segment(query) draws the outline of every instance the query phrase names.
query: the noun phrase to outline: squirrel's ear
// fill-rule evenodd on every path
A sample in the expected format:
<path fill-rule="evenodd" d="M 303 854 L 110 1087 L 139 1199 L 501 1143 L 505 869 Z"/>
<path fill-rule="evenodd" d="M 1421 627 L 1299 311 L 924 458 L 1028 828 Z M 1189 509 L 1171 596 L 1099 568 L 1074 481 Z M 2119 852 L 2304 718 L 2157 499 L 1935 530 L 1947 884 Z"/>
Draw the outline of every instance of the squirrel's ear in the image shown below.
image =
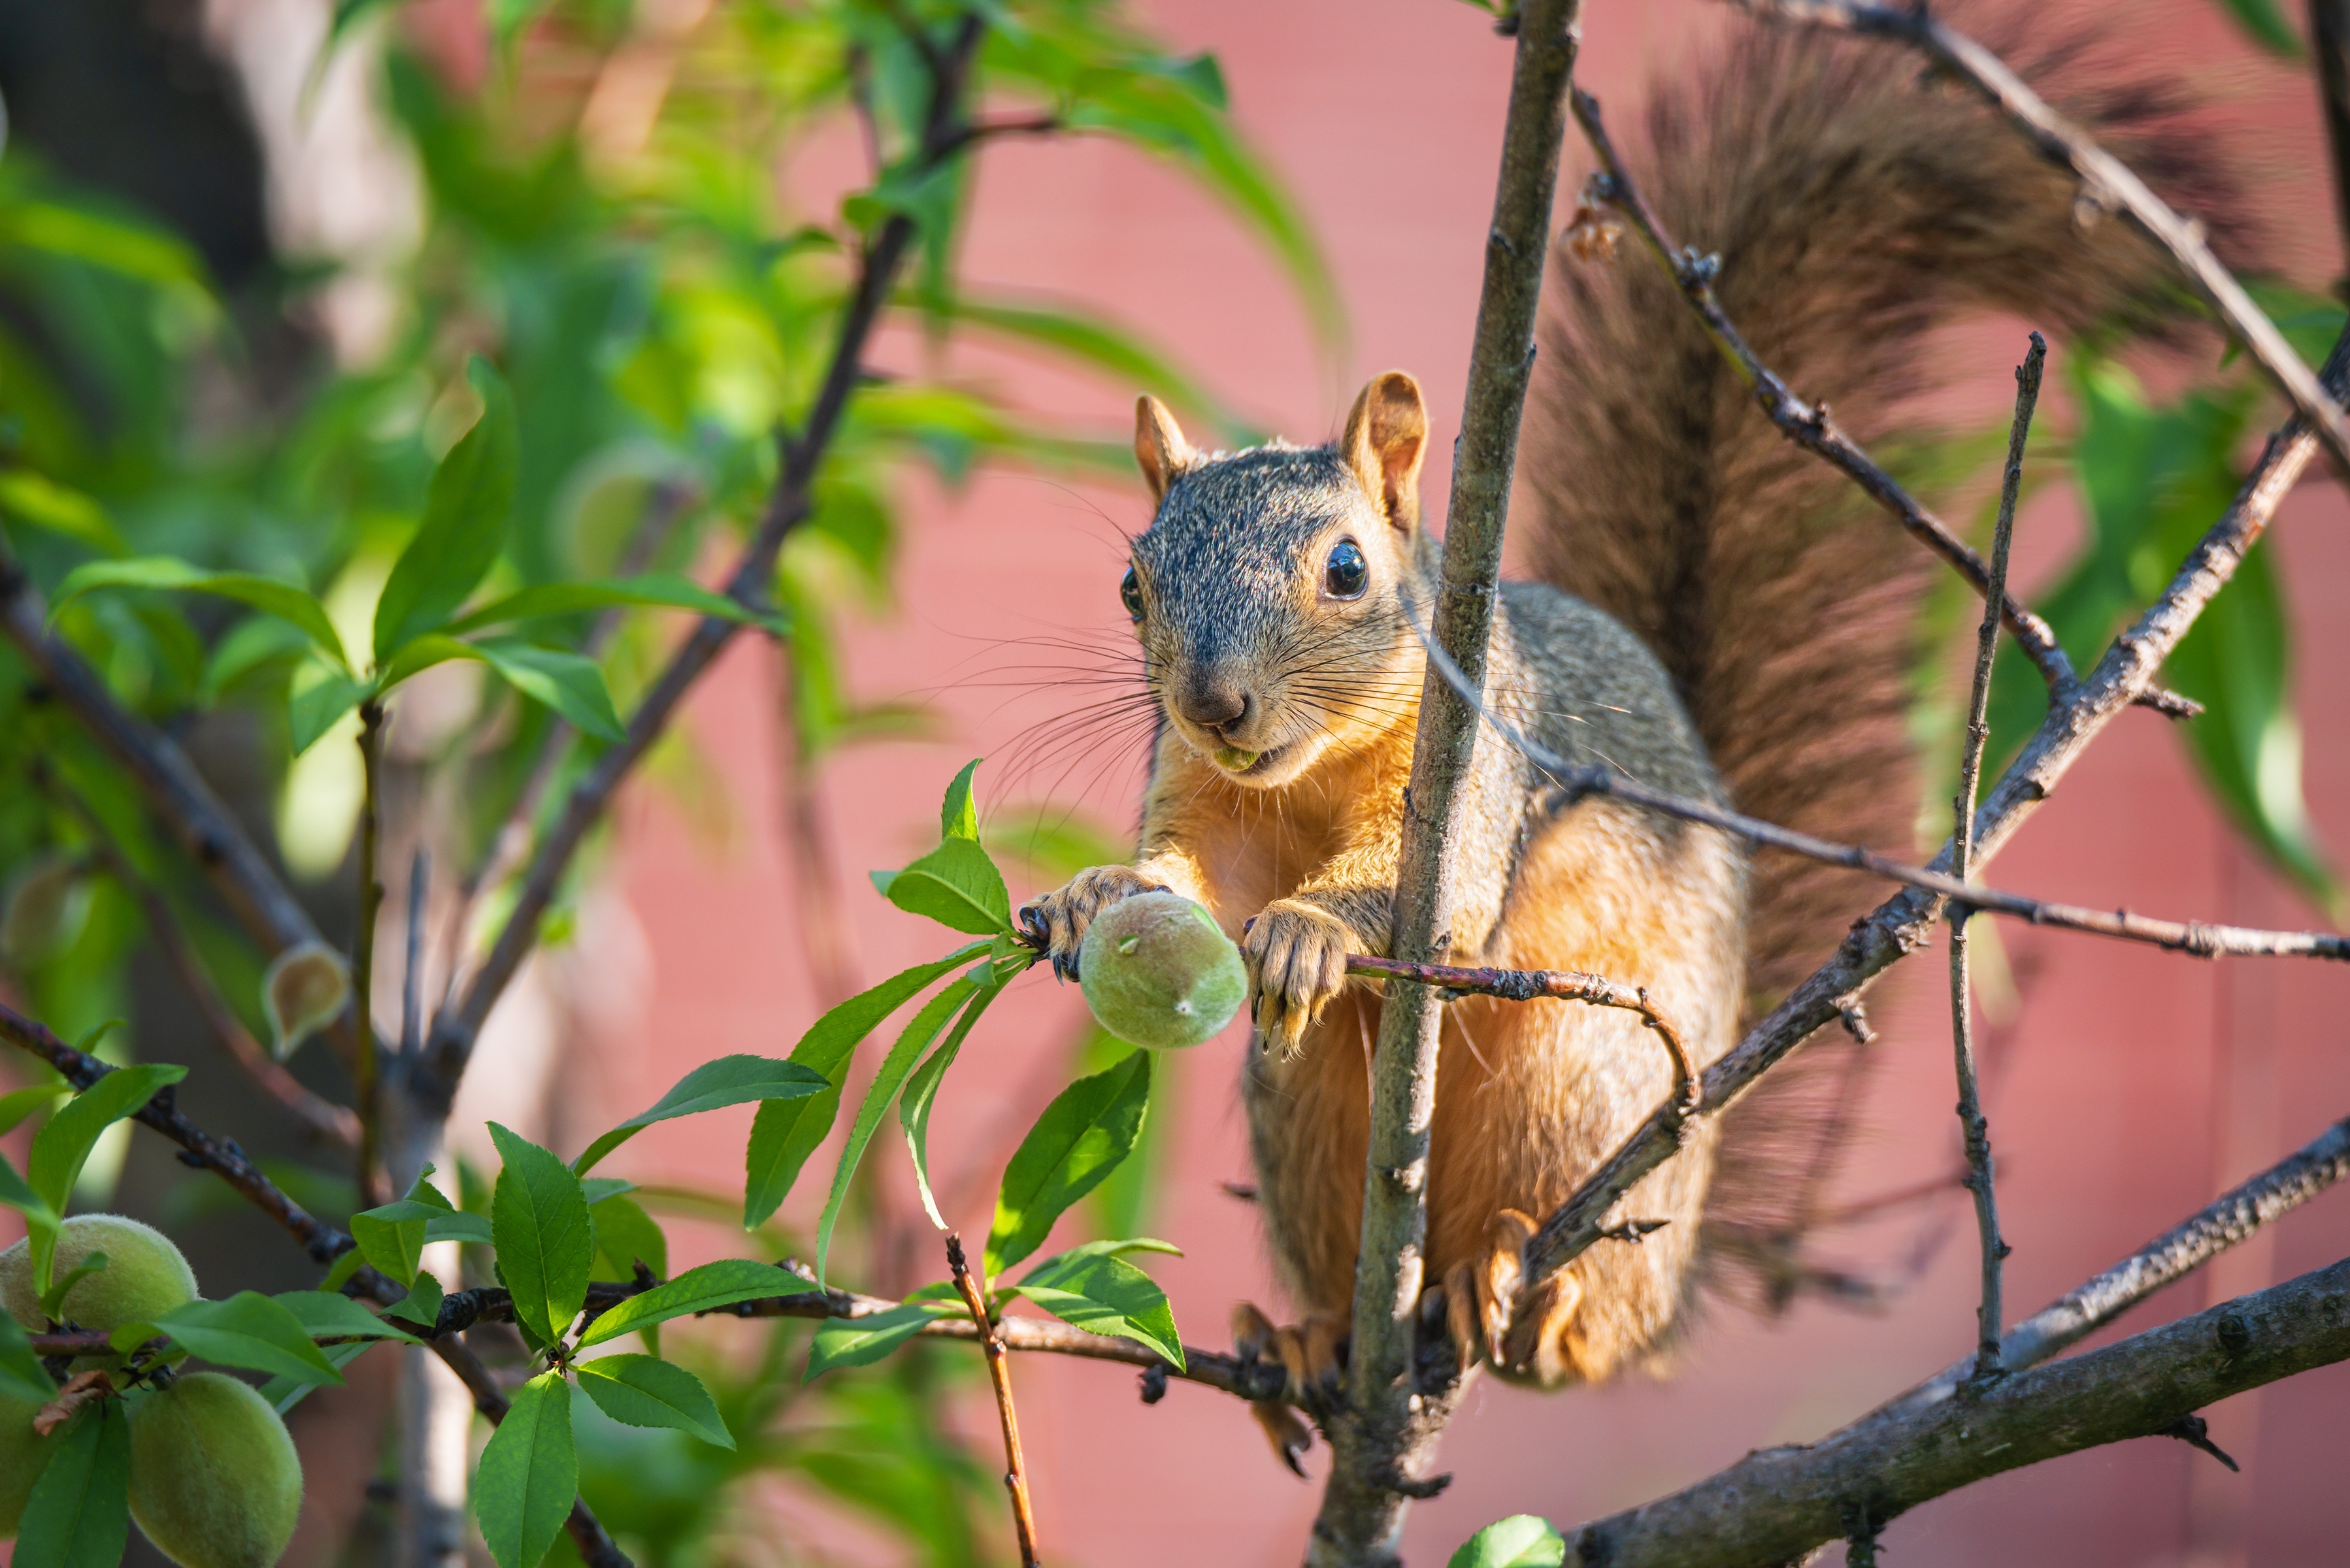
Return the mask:
<path fill-rule="evenodd" d="M 1413 377 L 1393 370 L 1378 377 L 1366 386 L 1350 412 L 1339 449 L 1392 524 L 1407 532 L 1417 527 L 1419 520 L 1419 479 L 1425 452 L 1428 425 L 1422 393 Z"/>
<path fill-rule="evenodd" d="M 1156 399 L 1147 394 L 1137 399 L 1134 449 L 1138 463 L 1152 493 L 1154 503 L 1161 502 L 1174 481 L 1197 457 L 1169 410 Z"/>

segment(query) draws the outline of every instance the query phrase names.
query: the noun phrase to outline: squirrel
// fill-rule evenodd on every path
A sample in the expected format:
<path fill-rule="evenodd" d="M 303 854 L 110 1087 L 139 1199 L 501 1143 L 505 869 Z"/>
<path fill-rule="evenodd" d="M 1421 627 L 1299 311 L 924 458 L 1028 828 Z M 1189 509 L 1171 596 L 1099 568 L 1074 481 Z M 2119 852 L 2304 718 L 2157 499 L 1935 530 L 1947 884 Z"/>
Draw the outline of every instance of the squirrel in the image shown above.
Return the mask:
<path fill-rule="evenodd" d="M 1353 1299 L 1379 994 L 1344 971 L 1348 953 L 1386 955 L 1439 545 L 1422 522 L 1419 481 L 1430 428 L 1419 385 L 1394 371 L 1366 385 L 1332 443 L 1201 452 L 1155 398 L 1138 401 L 1134 451 L 1155 509 L 1119 587 L 1159 713 L 1136 861 L 1085 870 L 1024 912 L 1066 977 L 1088 921 L 1117 898 L 1163 888 L 1201 903 L 1244 952 L 1255 1023 L 1242 1081 L 1266 1237 L 1298 1323 L 1278 1330 L 1253 1305 L 1234 1313 L 1244 1355 L 1277 1354 L 1308 1408 L 1335 1393 Z M 1907 845 L 1918 805 L 1907 724 L 1922 553 L 1773 426 L 1660 269 L 1643 257 L 1576 262 L 1598 225 L 1587 207 L 1554 255 L 1514 489 L 1519 541 L 1539 580 L 1503 582 L 1493 618 L 1485 699 L 1495 715 L 1568 761 L 1837 838 Z M 2119 222 L 2098 222 L 2074 182 L 1985 106 L 1919 80 L 1866 44 L 1752 29 L 1690 81 L 1651 99 L 1644 189 L 1674 234 L 1720 256 L 1717 295 L 1765 361 L 1869 441 L 1929 381 L 1929 335 L 1970 310 L 2006 311 L 2054 336 L 2166 328 L 2181 312 L 2163 256 Z M 1443 1325 L 1462 1365 L 1544 1387 L 1600 1379 L 1663 1352 L 1705 1272 L 1705 1219 L 1728 1205 L 1770 1208 L 1787 1183 L 1753 1147 L 1811 1141 L 1752 1095 L 1630 1191 L 1617 1214 L 1668 1222 L 1640 1244 L 1597 1247 L 1544 1282 L 1514 1317 L 1523 1248 L 1538 1226 L 1668 1094 L 1670 1064 L 1637 1014 L 1564 1002 L 1462 998 L 1445 1010 L 1430 1159 L 1423 1324 Z M 1552 810 L 1553 781 L 1491 724 L 1479 726 L 1447 962 L 1593 972 L 1647 989 L 1701 1069 L 1734 1044 L 1742 1022 L 1814 965 L 1875 896 L 1850 872 L 1758 861 L 1724 834 L 1602 797 Z M 2120 87 L 2067 106 L 2143 172 L 2208 215 L 2230 205 L 2201 147 L 2160 95 Z M 1306 1435 L 1294 1414 L 1259 1412 L 1291 1468 Z M 1713 1191 L 1713 1175 L 1743 1165 L 1765 1172 L 1762 1192 Z"/>

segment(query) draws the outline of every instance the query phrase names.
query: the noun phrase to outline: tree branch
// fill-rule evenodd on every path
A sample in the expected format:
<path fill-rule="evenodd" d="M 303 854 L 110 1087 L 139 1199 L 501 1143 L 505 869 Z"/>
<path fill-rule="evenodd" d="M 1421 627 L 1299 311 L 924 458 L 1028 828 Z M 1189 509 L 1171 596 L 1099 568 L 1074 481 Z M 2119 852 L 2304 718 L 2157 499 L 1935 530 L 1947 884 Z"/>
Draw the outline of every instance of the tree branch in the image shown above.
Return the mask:
<path fill-rule="evenodd" d="M 2160 200 L 2135 173 L 2054 110 L 1988 48 L 1940 23 L 1927 8 L 1857 3 L 1854 0 L 1729 0 L 1730 4 L 1759 18 L 1898 41 L 1919 51 L 1939 69 L 1966 82 L 2010 119 L 2043 156 L 2081 178 L 2083 201 L 2105 210 L 2118 210 L 2172 256 L 2196 291 L 2215 309 L 2230 337 L 2245 349 L 2345 472 L 2350 472 L 2350 427 L 2332 389 L 2312 372 L 2209 248 L 2200 222 L 2182 217 Z"/>
<path fill-rule="evenodd" d="M 1580 0 L 1528 0 L 1519 10 L 1512 86 L 1464 405 L 1455 454 L 1432 633 L 1473 689 L 1464 702 L 1432 670 L 1423 684 L 1401 838 L 1392 950 L 1404 962 L 1440 962 L 1451 924 L 1459 826 L 1469 806 L 1460 784 L 1470 772 L 1523 405 L 1534 358 L 1533 334 L 1546 254 L 1567 89 L 1579 44 Z M 1413 1342 L 1423 1279 L 1427 1168 L 1442 1012 L 1428 988 L 1406 983 L 1389 986 L 1372 1065 L 1364 1208 L 1356 1270 L 1346 1410 L 1326 1427 L 1335 1455 L 1307 1561 L 1317 1564 L 1392 1563 L 1412 1473 L 1442 1427 L 1450 1400 L 1424 1398 L 1413 1386 Z"/>
<path fill-rule="evenodd" d="M 1834 424 L 1825 405 L 1804 400 L 1760 358 L 1723 311 L 1712 286 L 1721 261 L 1676 244 L 1634 181 L 1604 126 L 1597 99 L 1577 88 L 1572 99 L 1575 117 L 1601 166 L 1586 187 L 1586 201 L 1603 201 L 1627 217 L 1645 244 L 1671 274 L 1695 315 L 1752 389 L 1755 402 L 1784 436 L 1849 476 L 1891 518 L 1958 572 L 1978 594 L 1998 602 L 2002 618 L 2055 698 L 2069 692 L 2078 680 L 2072 662 L 2047 623 L 2003 590 L 1993 596 L 1991 573 L 1981 556 Z M 2135 701 L 2175 718 L 2190 718 L 2202 711 L 2199 704 L 2176 693 L 2151 689 Z"/>
<path fill-rule="evenodd" d="M 1975 815 L 1975 836 L 1981 858 L 1988 860 L 2054 793 L 2068 770 L 2107 723 L 2145 689 L 2205 605 L 2230 579 L 2318 449 L 2316 440 L 2297 416 L 2272 439 L 2231 504 L 2192 550 L 2161 597 L 2116 639 L 2073 696 L 2052 709 Z M 1832 957 L 1703 1074 L 1702 1116 L 1719 1114 L 1820 1028 L 1837 1020 L 1877 974 L 1926 942 L 1944 896 L 1913 884 L 1857 923 Z M 1596 1242 L 1613 1207 L 1637 1180 L 1662 1164 L 1678 1147 L 1681 1124 L 1659 1106 L 1544 1225 L 1527 1249 L 1523 1293 Z M 2345 333 L 2327 359 L 2327 385 L 2340 388 L 2350 358 L 2350 333 Z M 1981 890 L 1963 888 L 1959 896 L 1983 908 Z"/>
<path fill-rule="evenodd" d="M 1978 1090 L 1970 1002 L 1969 918 L 1973 906 L 1955 900 L 1947 910 L 1958 1114 L 1979 1231 L 1981 1281 L 1979 1317 L 1977 1377 L 1996 1376 L 2002 1324 L 2002 1263 L 2009 1249 L 2001 1238 L 1996 1202 L 1994 1161 Z M 1960 790 L 1953 802 L 1952 870 L 1955 879 L 1966 883 L 1971 872 L 1974 815 L 1988 728 L 1988 706 L 1998 642 L 2024 449 L 2040 388 L 2046 350 L 2044 339 L 2034 330 L 2025 360 L 2015 372 L 2018 389 L 1994 536 L 1994 546 L 1961 758 Z"/>
<path fill-rule="evenodd" d="M 536 941 L 538 927 L 580 845 L 623 781 L 665 728 L 687 693 L 740 629 L 736 621 L 710 616 L 700 622 L 632 715 L 625 739 L 604 753 L 574 788 L 526 873 L 514 909 L 459 1002 L 438 1015 L 422 1060 L 412 1065 L 411 1093 L 443 1118 L 484 1022 Z M 884 222 L 866 251 L 826 376 L 798 435 L 778 434 L 781 475 L 754 536 L 729 578 L 726 593 L 747 608 L 764 606 L 782 544 L 811 510 L 813 482 L 860 375 L 863 352 L 917 229 L 906 213 L 894 213 Z M 983 27 L 983 19 L 975 12 L 964 16 L 951 47 L 940 55 L 925 135 L 926 162 L 936 162 L 959 125 L 962 100 Z"/>
<path fill-rule="evenodd" d="M 1970 1397 L 1877 1414 L 1814 1445 L 1766 1449 L 1681 1492 L 1580 1527 L 1568 1537 L 1568 1562 L 1607 1563 L 1611 1568 L 1733 1568 L 1798 1560 L 1814 1548 L 1852 1532 L 1857 1518 L 1870 1533 L 1912 1507 L 1989 1476 L 2106 1443 L 2170 1433 L 2202 1406 L 2294 1374 L 2350 1358 L 2350 1262 L 2344 1262 L 2099 1350 L 2003 1378 Z"/>

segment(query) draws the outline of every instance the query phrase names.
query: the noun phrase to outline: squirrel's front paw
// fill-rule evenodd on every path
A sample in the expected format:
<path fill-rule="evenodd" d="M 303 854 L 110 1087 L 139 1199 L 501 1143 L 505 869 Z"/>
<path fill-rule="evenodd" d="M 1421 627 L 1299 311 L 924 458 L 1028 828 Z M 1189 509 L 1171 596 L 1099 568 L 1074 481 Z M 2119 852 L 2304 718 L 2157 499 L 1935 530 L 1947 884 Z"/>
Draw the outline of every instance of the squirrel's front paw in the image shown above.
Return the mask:
<path fill-rule="evenodd" d="M 1034 945 L 1051 960 L 1056 974 L 1066 981 L 1078 979 L 1078 950 L 1091 920 L 1109 905 L 1139 893 L 1168 890 L 1163 884 L 1151 881 L 1127 866 L 1098 866 L 1080 872 L 1061 888 L 1028 902 L 1020 911 L 1018 922 Z"/>
<path fill-rule="evenodd" d="M 1355 935 L 1343 921 L 1315 905 L 1297 899 L 1282 899 L 1272 904 L 1248 923 L 1241 945 L 1251 976 L 1257 1033 L 1286 1057 L 1300 1050 L 1305 1031 L 1346 985 L 1346 959 L 1355 944 Z"/>

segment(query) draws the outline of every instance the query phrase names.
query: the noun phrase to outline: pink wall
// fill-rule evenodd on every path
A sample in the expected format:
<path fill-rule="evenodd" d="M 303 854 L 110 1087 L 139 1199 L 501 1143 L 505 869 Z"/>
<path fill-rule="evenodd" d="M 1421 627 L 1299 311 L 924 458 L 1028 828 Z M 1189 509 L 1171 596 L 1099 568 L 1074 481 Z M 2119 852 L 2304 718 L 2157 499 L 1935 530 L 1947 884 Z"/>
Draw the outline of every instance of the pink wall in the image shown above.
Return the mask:
<path fill-rule="evenodd" d="M 1459 409 L 1509 55 L 1471 9 L 1425 0 L 1258 5 L 1201 0 L 1153 7 L 1166 32 L 1221 55 L 1241 118 L 1303 196 L 1330 251 L 1356 329 L 1342 376 L 1325 369 L 1275 270 L 1220 212 L 1164 170 L 1102 143 L 1008 144 L 985 155 L 966 262 L 972 278 L 1087 301 L 1153 332 L 1253 416 L 1296 439 L 1326 437 L 1365 374 L 1400 365 L 1422 377 L 1440 421 L 1430 493 L 1441 495 L 1452 410 Z M 2028 1312 L 2350 1109 L 2350 1062 L 2339 1040 L 2350 975 L 2286 961 L 2211 965 L 2085 938 L 2011 929 L 2007 944 L 2027 982 L 1991 1087 L 2016 1313 Z M 825 777 L 859 967 L 868 981 L 941 949 L 938 932 L 872 898 L 858 875 L 921 846 L 943 781 L 970 755 L 1003 756 L 1022 728 L 1084 700 L 1071 691 L 1005 692 L 985 672 L 1071 657 L 1016 647 L 1018 638 L 1076 637 L 1115 647 L 1122 533 L 1148 521 L 1141 487 L 1001 473 L 916 506 L 900 610 L 858 631 L 853 670 L 864 695 L 929 694 L 942 717 L 937 743 L 879 745 L 843 756 Z M 1412 1515 L 1413 1560 L 1436 1563 L 1480 1522 L 1522 1510 L 1571 1522 L 1697 1478 L 1760 1444 L 1811 1438 L 1954 1358 L 1971 1342 L 1971 1233 L 1962 1227 L 1911 1293 L 1879 1318 L 1806 1304 L 1778 1325 L 1722 1314 L 1700 1336 L 1676 1378 L 1545 1397 L 1481 1386 L 1445 1448 L 1452 1490 Z M 1899 1564 L 2085 1563 L 2339 1563 L 2350 1513 L 2340 1490 L 2350 1369 L 2334 1368 L 2217 1408 L 2214 1435 L 2247 1463 L 2239 1478 L 2175 1443 L 2141 1440 L 1978 1487 L 1898 1522 L 1886 1547 Z M 653 956 L 647 1029 L 619 1048 L 601 1091 L 616 1113 L 636 1108 L 702 1056 L 786 1050 L 816 1008 L 795 935 L 777 816 L 769 656 L 742 645 L 693 702 L 689 722 L 724 775 L 734 825 L 723 849 L 643 787 L 624 810 L 619 880 Z M 1274 1564 L 1295 1561 L 1317 1492 L 1278 1470 L 1234 1402 L 1183 1385 L 1147 1409 L 1123 1370 L 1035 1357 L 1015 1368 L 1048 1555 L 1066 1563 Z M 2204 804 L 2161 720 L 2126 714 L 1994 869 L 2000 884 L 2087 902 L 2262 925 L 2316 919 L 2246 857 Z M 1189 1339 L 1219 1346 L 1232 1302 L 1271 1299 L 1253 1213 L 1217 1187 L 1246 1174 L 1232 1035 L 1173 1064 L 1178 1153 L 1153 1229 L 1190 1251 L 1159 1267 Z M 2274 535 L 2302 636 L 2299 678 L 2313 809 L 2334 845 L 2350 847 L 2350 510 L 2324 480 L 2288 502 Z M 932 1135 L 947 1185 L 978 1169 L 953 1220 L 981 1231 L 1004 1147 L 1035 1111 L 1082 1004 L 1040 974 L 1023 981 L 962 1058 Z M 1888 1043 L 1848 1193 L 1877 1193 L 1948 1170 L 1956 1158 L 1939 963 L 1924 954 L 1876 1011 Z M 2309 88 L 2254 64 L 2210 5 L 2179 4 L 2132 24 L 2157 67 L 2194 72 L 2274 127 L 2272 192 L 2322 268 L 2330 225 Z M 1718 7 L 1594 6 L 1581 76 L 1627 129 L 1641 85 L 1725 25 Z M 2350 1205 L 2328 1198 L 2228 1262 L 2211 1286 L 2232 1293 L 2312 1268 L 2350 1249 Z M 652 1128 L 613 1164 L 631 1176 L 734 1184 L 733 1142 L 690 1121 Z M 1118 430 L 1135 392 L 975 357 L 964 368 L 1014 388 L 1035 408 Z M 2020 325 L 1955 344 L 1970 373 L 1950 402 L 1973 417 L 2004 407 Z M 1118 755 L 1086 750 L 1057 799 L 1101 773 L 1088 807 L 1108 826 L 1130 820 L 1135 777 Z M 2043 575 L 2079 525 L 2066 496 L 2046 495 L 2025 514 L 2022 571 Z M 1918 1233 L 1918 1211 L 1851 1241 L 1854 1262 L 1886 1266 Z M 1056 769 L 1007 783 L 995 763 L 981 771 L 983 799 L 1003 805 L 1055 792 Z M 2147 1308 L 2137 1326 L 2205 1304 L 2200 1281 Z M 892 1138 L 875 1153 L 901 1189 L 903 1160 Z M 1930 1213 L 1963 1226 L 1956 1198 Z"/>

